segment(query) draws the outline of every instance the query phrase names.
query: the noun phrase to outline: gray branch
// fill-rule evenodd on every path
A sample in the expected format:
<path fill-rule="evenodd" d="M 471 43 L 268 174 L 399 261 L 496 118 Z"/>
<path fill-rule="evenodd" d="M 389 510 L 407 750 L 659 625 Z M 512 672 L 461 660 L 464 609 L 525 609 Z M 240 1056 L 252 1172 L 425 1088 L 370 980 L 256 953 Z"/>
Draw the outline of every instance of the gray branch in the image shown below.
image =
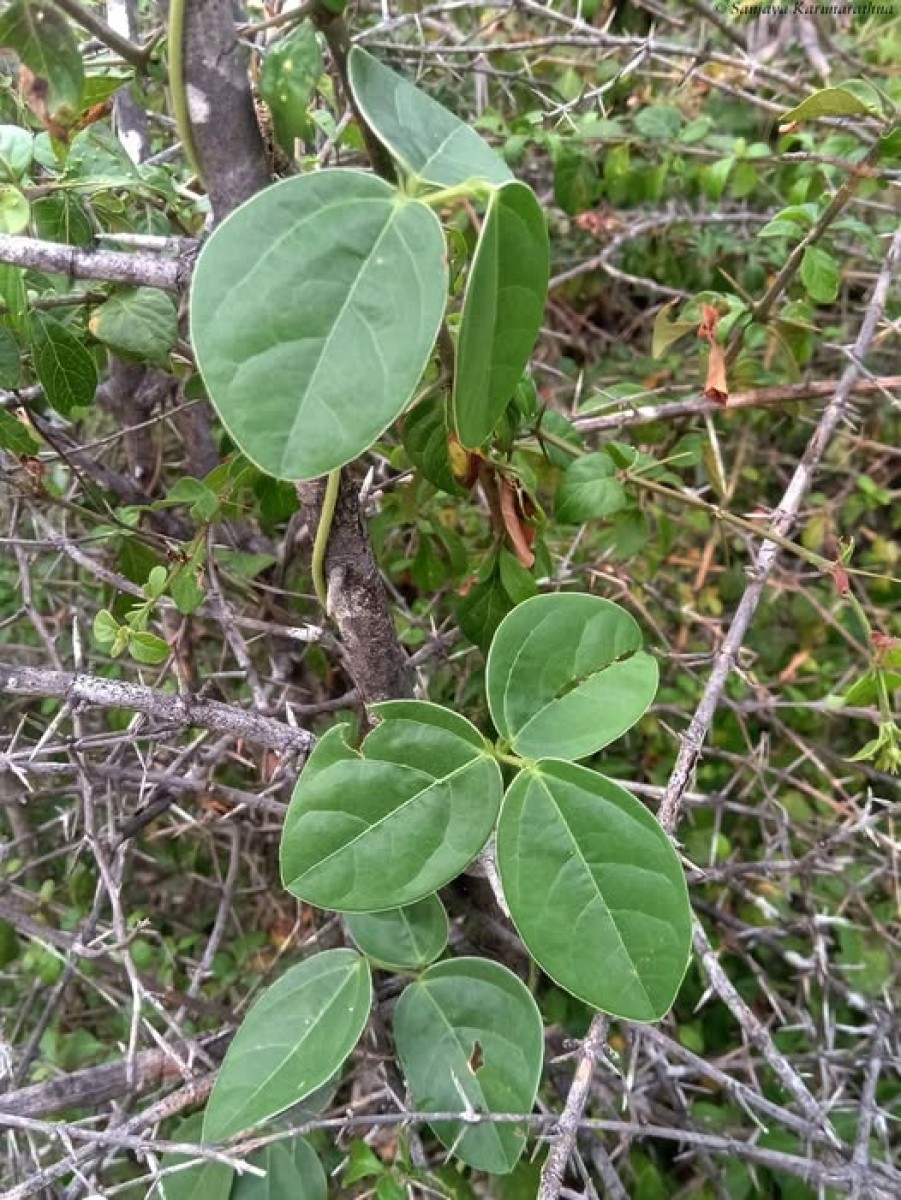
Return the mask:
<path fill-rule="evenodd" d="M 24 268 L 60 274 L 73 279 L 89 279 L 135 286 L 146 286 L 171 291 L 183 291 L 189 283 L 198 244 L 187 238 L 180 243 L 177 258 L 167 258 L 148 253 L 133 253 L 101 249 L 86 249 L 15 235 L 0 234 L 0 262 Z"/>
<path fill-rule="evenodd" d="M 311 733 L 279 721 L 220 702 L 203 699 L 190 694 L 171 694 L 133 683 L 77 673 L 62 672 L 33 667 L 0 664 L 0 693 L 60 698 L 71 702 L 106 708 L 124 708 L 140 712 L 183 728 L 194 726 L 232 735 L 236 738 L 264 745 L 285 752 L 293 751 L 310 752 L 314 739 Z"/>

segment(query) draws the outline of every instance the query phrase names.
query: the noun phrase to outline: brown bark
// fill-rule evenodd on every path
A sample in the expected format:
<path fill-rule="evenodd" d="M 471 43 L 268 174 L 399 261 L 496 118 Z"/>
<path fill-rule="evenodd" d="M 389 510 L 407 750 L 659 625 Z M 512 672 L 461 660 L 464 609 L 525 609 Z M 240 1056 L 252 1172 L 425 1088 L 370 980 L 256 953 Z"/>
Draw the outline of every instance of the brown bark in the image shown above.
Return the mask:
<path fill-rule="evenodd" d="M 248 75 L 248 54 L 236 36 L 231 4 L 224 0 L 196 0 L 188 8 L 185 43 L 186 82 L 189 88 L 195 146 L 217 223 L 271 181 L 264 142 L 256 120 Z M 326 567 L 331 614 L 340 632 L 346 668 L 365 703 L 412 694 L 405 653 L 397 639 L 385 591 L 360 513 L 357 489 L 345 471 L 330 533 Z M 311 529 L 318 526 L 324 492 L 324 480 L 300 484 L 298 489 Z"/>

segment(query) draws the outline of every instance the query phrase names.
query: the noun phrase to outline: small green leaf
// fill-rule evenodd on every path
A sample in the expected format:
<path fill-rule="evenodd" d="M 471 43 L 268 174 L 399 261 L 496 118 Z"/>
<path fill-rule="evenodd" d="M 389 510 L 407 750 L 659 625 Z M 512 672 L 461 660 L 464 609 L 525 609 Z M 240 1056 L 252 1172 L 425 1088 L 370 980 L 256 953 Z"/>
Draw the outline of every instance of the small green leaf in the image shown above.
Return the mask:
<path fill-rule="evenodd" d="M 867 115 L 883 116 L 883 108 L 878 92 L 864 81 L 851 80 L 839 87 L 830 87 L 818 91 L 784 114 L 781 120 L 785 123 L 794 123 L 822 117 L 837 117 Z"/>
<path fill-rule="evenodd" d="M 503 161 L 474 130 L 425 93 L 356 45 L 351 50 L 348 61 L 349 81 L 356 101 L 366 122 L 395 159 L 410 173 L 436 186 L 454 186 L 476 179 L 499 185 L 512 181 L 513 176 Z"/>
<path fill-rule="evenodd" d="M 197 1160 L 193 1165 L 163 1177 L 162 1192 L 165 1200 L 229 1200 L 234 1174 L 233 1169 L 225 1164 L 204 1160 Z M 173 1133 L 172 1140 L 179 1143 L 200 1145 L 202 1138 L 203 1114 L 197 1113 L 181 1122 Z M 190 1161 L 189 1156 L 172 1153 L 163 1156 L 161 1167 L 166 1171 L 179 1164 Z"/>
<path fill-rule="evenodd" d="M 503 786 L 497 762 L 487 755 L 483 738 L 463 717 L 435 705 L 413 701 L 377 706 L 382 722 L 370 732 L 357 752 L 346 741 L 347 724 L 333 727 L 318 743 L 298 781 L 285 820 L 280 849 L 282 880 L 288 890 L 311 904 L 344 912 L 369 912 L 408 905 L 437 890 L 461 872 L 485 844 L 496 818 Z"/>
<path fill-rule="evenodd" d="M 31 0 L 14 0 L 0 19 L 0 47 L 11 49 L 36 77 L 31 89 L 37 95 L 42 84 L 47 88 L 47 111 L 50 116 L 66 122 L 78 114 L 84 79 L 83 63 L 77 40 L 65 18 L 53 4 Z"/>
<path fill-rule="evenodd" d="M 279 478 L 311 479 L 345 464 L 367 449 L 404 410 L 429 359 L 445 307 L 447 279 L 443 237 L 437 217 L 423 204 L 403 197 L 378 177 L 347 169 L 333 169 L 287 179 L 263 191 L 231 214 L 215 231 L 201 253 L 194 275 L 191 297 L 192 336 L 204 382 L 226 428 L 248 458 L 262 470 Z"/>
<path fill-rule="evenodd" d="M 165 661 L 170 653 L 170 648 L 165 640 L 151 633 L 139 631 L 133 633 L 129 639 L 128 647 L 131 657 L 137 662 L 149 665 L 157 665 Z"/>
<path fill-rule="evenodd" d="M 567 215 L 576 216 L 590 209 L 597 199 L 599 179 L 594 153 L 587 153 L 582 147 L 569 145 L 565 141 L 553 155 L 554 173 L 554 200 Z"/>
<path fill-rule="evenodd" d="M 674 343 L 697 328 L 697 322 L 681 321 L 670 321 L 670 314 L 674 306 L 679 303 L 678 298 L 674 300 L 660 309 L 655 318 L 653 328 L 651 353 L 653 358 L 660 359 Z"/>
<path fill-rule="evenodd" d="M 324 70 L 324 65 L 317 32 L 309 21 L 302 21 L 266 53 L 260 78 L 260 94 L 272 113 L 274 133 L 278 142 L 288 154 L 293 155 L 295 138 L 308 138 L 313 127 L 308 110 L 314 90 Z"/>
<path fill-rule="evenodd" d="M 505 967 L 482 958 L 460 958 L 433 965 L 405 990 L 395 1008 L 394 1031 L 398 1055 L 416 1108 L 428 1112 L 462 1112 L 467 1109 L 480 1113 L 530 1112 L 534 1104 L 543 1065 L 543 1026 L 535 1001 L 523 983 Z M 434 1132 L 461 1160 L 473 1168 L 501 1175 L 512 1170 L 524 1149 L 527 1131 L 514 1125 L 485 1123 L 470 1126 L 457 1121 L 433 1123 Z"/>
<path fill-rule="evenodd" d="M 48 240 L 71 245 L 85 247 L 93 242 L 93 228 L 80 199 L 68 193 L 40 197 L 32 203 L 32 219 L 36 236 Z"/>
<path fill-rule="evenodd" d="M 555 760 L 542 760 L 516 777 L 506 794 L 498 826 L 497 858 L 504 894 L 520 936 L 539 965 L 557 984 L 592 1006 L 627 1020 L 650 1021 L 659 1020 L 670 1009 L 687 968 L 691 945 L 691 913 L 685 880 L 677 855 L 661 826 L 642 804 L 617 784 L 586 768 Z"/>
<path fill-rule="evenodd" d="M 176 343 L 178 334 L 178 315 L 176 303 L 169 295 L 157 288 L 139 287 L 122 289 L 116 292 L 96 310 L 89 323 L 89 328 L 93 336 L 121 355 L 147 361 L 162 366 L 167 365 L 170 352 Z"/>
<path fill-rule="evenodd" d="M 455 613 L 459 626 L 466 637 L 486 653 L 496 630 L 513 605 L 496 566 L 487 579 L 479 581 L 470 587 L 466 594 L 460 597 L 455 606 Z"/>
<path fill-rule="evenodd" d="M 27 172 L 31 164 L 34 144 L 34 135 L 28 130 L 15 125 L 0 125 L 0 180 L 7 182 L 14 182 L 22 178 Z"/>
<path fill-rule="evenodd" d="M 361 1140 L 355 1140 L 349 1145 L 347 1155 L 348 1161 L 343 1173 L 343 1180 L 347 1185 L 368 1177 L 381 1175 L 385 1169 L 382 1162 L 366 1143 Z"/>
<path fill-rule="evenodd" d="M 0 323 L 0 388 L 13 389 L 19 386 L 21 382 L 21 358 L 17 341 L 11 331 Z"/>
<path fill-rule="evenodd" d="M 64 416 L 69 416 L 74 408 L 91 405 L 97 386 L 97 369 L 93 358 L 81 341 L 60 322 L 48 314 L 33 310 L 29 319 L 33 364 L 47 401 Z"/>
<path fill-rule="evenodd" d="M 327 1178 L 316 1153 L 302 1137 L 291 1141 L 274 1143 L 262 1148 L 247 1158 L 247 1163 L 265 1170 L 266 1174 L 263 1178 L 246 1173 L 238 1176 L 232 1188 L 230 1200 L 327 1200 Z"/>
<path fill-rule="evenodd" d="M 27 228 L 30 218 L 30 205 L 24 194 L 14 184 L 0 183 L 0 234 L 16 235 L 21 233 Z"/>
<path fill-rule="evenodd" d="M 464 495 L 465 490 L 455 478 L 451 464 L 448 440 L 449 432 L 447 418 L 448 401 L 444 396 L 435 395 L 420 402 L 406 414 L 403 424 L 403 443 L 411 460 L 427 480 L 440 490 L 453 495 Z"/>
<path fill-rule="evenodd" d="M 667 105 L 655 105 L 642 109 L 635 118 L 635 125 L 638 132 L 648 139 L 668 142 L 678 137 L 683 123 L 682 114 L 675 107 Z"/>
<path fill-rule="evenodd" d="M 498 566 L 501 583 L 514 606 L 536 595 L 538 590 L 538 586 L 534 577 L 507 549 L 501 548 L 498 557 Z"/>
<path fill-rule="evenodd" d="M 96 614 L 93 624 L 93 636 L 100 646 L 111 645 L 115 641 L 120 629 L 119 623 L 108 610 L 103 609 Z"/>
<path fill-rule="evenodd" d="M 419 970 L 435 960 L 445 948 L 448 935 L 448 920 L 443 906 L 438 896 L 430 895 L 412 905 L 372 913 L 350 914 L 345 918 L 348 930 L 358 948 L 377 964 L 395 970 Z"/>
<path fill-rule="evenodd" d="M 28 457 L 35 456 L 41 447 L 27 426 L 22 423 L 11 413 L 0 407 L 0 447 L 17 455 Z"/>
<path fill-rule="evenodd" d="M 835 301 L 838 295 L 841 278 L 839 264 L 833 256 L 816 245 L 809 245 L 804 252 L 800 268 L 800 277 L 808 294 L 816 303 L 829 304 Z"/>
<path fill-rule="evenodd" d="M 550 756 L 577 760 L 592 754 L 629 729 L 645 712 L 656 692 L 658 673 L 656 661 L 642 650 L 641 630 L 630 614 L 617 605 L 600 597 L 576 593 L 538 596 L 519 605 L 500 623 L 487 658 L 486 684 L 489 707 L 496 729 L 518 754 L 526 758 Z"/>
<path fill-rule="evenodd" d="M 140 180 L 137 168 L 108 125 L 102 122 L 95 122 L 76 134 L 71 143 L 65 164 L 65 179 L 89 182 L 92 190 L 134 187 Z"/>
<path fill-rule="evenodd" d="M 196 568 L 186 565 L 181 568 L 169 582 L 169 592 L 179 611 L 184 615 L 189 615 L 197 609 L 203 602 L 205 594 L 198 581 Z"/>
<path fill-rule="evenodd" d="M 145 595 L 151 599 L 157 599 L 165 590 L 168 574 L 166 568 L 160 565 L 155 565 L 149 573 L 148 578 L 143 590 Z"/>
<path fill-rule="evenodd" d="M 583 456 L 573 461 L 566 470 L 562 478 L 555 497 L 555 513 L 559 521 L 565 524 L 580 524 L 584 521 L 609 517 L 623 509 L 629 501 L 623 484 L 617 477 L 616 465 L 606 453 L 600 452 Z"/>
<path fill-rule="evenodd" d="M 290 969 L 257 1000 L 245 1018 L 226 1055 L 205 1111 L 204 1140 L 215 1142 L 260 1124 L 310 1095 L 336 1072 L 356 1045 L 368 1019 L 372 996 L 370 972 L 365 960 L 352 950 L 336 949 L 316 954 Z"/>
<path fill-rule="evenodd" d="M 493 194 L 469 274 L 461 317 L 454 384 L 453 410 L 456 432 L 463 445 L 475 450 L 491 435 L 520 382 L 540 330 L 549 276 L 548 237 L 544 214 L 531 188 L 515 181 L 501 187 Z"/>

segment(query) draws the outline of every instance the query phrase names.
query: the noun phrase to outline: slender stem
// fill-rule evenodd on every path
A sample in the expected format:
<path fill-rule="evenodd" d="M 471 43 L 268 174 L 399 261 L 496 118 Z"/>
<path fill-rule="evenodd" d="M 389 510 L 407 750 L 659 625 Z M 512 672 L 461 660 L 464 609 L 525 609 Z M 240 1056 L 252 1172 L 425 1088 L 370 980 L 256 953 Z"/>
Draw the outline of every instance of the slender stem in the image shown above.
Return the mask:
<path fill-rule="evenodd" d="M 172 109 L 185 156 L 196 174 L 202 179 L 198 154 L 191 121 L 185 76 L 185 56 L 184 51 L 186 0 L 170 0 L 167 44 L 169 65 L 169 85 Z"/>
<path fill-rule="evenodd" d="M 124 60 L 140 72 L 145 72 L 155 42 L 154 38 L 144 46 L 136 45 L 120 34 L 97 15 L 74 0 L 55 0 L 55 5 L 79 25 L 92 34 L 101 42 L 114 51 Z"/>
<path fill-rule="evenodd" d="M 340 469 L 329 472 L 313 547 L 311 568 L 314 588 L 323 611 L 328 615 L 328 593 L 325 568 L 325 562 L 330 531 L 340 487 L 341 473 Z"/>

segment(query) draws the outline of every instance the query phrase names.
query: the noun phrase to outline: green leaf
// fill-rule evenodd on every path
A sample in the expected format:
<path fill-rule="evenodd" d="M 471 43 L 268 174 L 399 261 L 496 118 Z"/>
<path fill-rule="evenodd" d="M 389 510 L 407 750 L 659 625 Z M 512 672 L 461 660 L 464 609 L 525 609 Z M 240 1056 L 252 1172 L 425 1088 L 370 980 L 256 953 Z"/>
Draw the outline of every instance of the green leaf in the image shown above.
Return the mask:
<path fill-rule="evenodd" d="M 839 87 L 830 87 L 821 90 L 808 97 L 798 105 L 784 114 L 781 120 L 785 123 L 794 123 L 822 117 L 838 117 L 864 115 L 883 116 L 883 108 L 878 92 L 870 85 L 863 81 L 852 80 Z"/>
<path fill-rule="evenodd" d="M 455 604 L 455 613 L 458 624 L 466 637 L 486 653 L 497 628 L 513 606 L 497 567 L 487 578 L 476 583 Z"/>
<path fill-rule="evenodd" d="M 367 1144 L 359 1139 L 350 1143 L 347 1153 L 347 1164 L 343 1172 L 343 1181 L 348 1185 L 368 1177 L 381 1175 L 385 1169 L 383 1164 Z"/>
<path fill-rule="evenodd" d="M 119 354 L 164 366 L 168 364 L 170 352 L 176 343 L 178 334 L 178 314 L 176 302 L 161 289 L 146 287 L 120 289 L 96 310 L 89 323 L 89 329 L 93 336 Z"/>
<path fill-rule="evenodd" d="M 0 179 L 11 182 L 21 179 L 27 172 L 31 164 L 33 152 L 34 136 L 30 131 L 15 125 L 0 125 Z"/>
<path fill-rule="evenodd" d="M 134 187 L 140 180 L 138 170 L 108 125 L 102 122 L 96 122 L 79 132 L 72 140 L 66 160 L 65 180 L 82 180 L 89 183 L 92 190 Z"/>
<path fill-rule="evenodd" d="M 36 77 L 32 87 L 33 94 L 38 95 L 42 84 L 47 88 L 46 102 L 48 115 L 64 122 L 77 115 L 82 93 L 84 76 L 82 58 L 77 41 L 67 21 L 54 5 L 33 0 L 15 0 L 0 17 L 0 47 L 11 49 Z"/>
<path fill-rule="evenodd" d="M 13 334 L 4 325 L 0 324 L 0 387 L 10 389 L 18 387 L 21 382 L 21 358 L 17 341 Z"/>
<path fill-rule="evenodd" d="M 93 240 L 93 228 L 78 197 L 67 193 L 40 197 L 32 203 L 32 218 L 36 236 L 48 240 L 83 247 L 90 245 Z"/>
<path fill-rule="evenodd" d="M 355 1046 L 367 1022 L 372 998 L 370 973 L 366 960 L 350 949 L 335 949 L 316 954 L 290 969 L 259 998 L 247 1014 L 227 1053 L 206 1108 L 203 1131 L 205 1141 L 217 1142 L 264 1122 L 311 1094 L 337 1071 Z"/>
<path fill-rule="evenodd" d="M 516 776 L 505 797 L 498 826 L 497 858 L 504 894 L 519 933 L 532 956 L 556 983 L 592 1006 L 627 1020 L 650 1021 L 659 1020 L 672 1005 L 688 965 L 691 943 L 691 914 L 685 880 L 677 855 L 661 826 L 643 805 L 617 784 L 586 768 L 555 760 L 543 760 Z"/>
<path fill-rule="evenodd" d="M 405 408 L 429 359 L 444 311 L 447 281 L 443 234 L 436 216 L 421 203 L 404 198 L 381 179 L 355 170 L 335 169 L 284 180 L 245 203 L 218 227 L 201 253 L 194 276 L 191 298 L 192 333 L 199 365 L 211 399 L 227 429 L 247 457 L 266 472 L 280 478 L 311 479 L 348 463 L 371 445 Z"/>
<path fill-rule="evenodd" d="M 427 480 L 440 490 L 453 495 L 465 495 L 465 490 L 453 474 L 449 450 L 447 414 L 448 402 L 444 396 L 436 395 L 419 402 L 404 418 L 402 435 L 405 448 L 411 460 Z"/>
<path fill-rule="evenodd" d="M 395 970 L 419 970 L 439 957 L 447 944 L 448 922 L 444 908 L 438 896 L 430 895 L 412 905 L 371 913 L 350 914 L 345 918 L 348 930 L 358 948 L 377 964 Z"/>
<path fill-rule="evenodd" d="M 169 584 L 169 592 L 180 613 L 188 615 L 195 611 L 203 602 L 205 594 L 198 581 L 198 573 L 196 567 L 186 565 L 174 575 Z"/>
<path fill-rule="evenodd" d="M 586 153 L 582 147 L 570 145 L 564 142 L 553 155 L 554 173 L 554 199 L 556 204 L 572 217 L 590 209 L 597 198 L 599 179 L 594 152 Z"/>
<path fill-rule="evenodd" d="M 492 196 L 467 281 L 459 332 L 453 402 L 454 424 L 461 443 L 468 448 L 477 448 L 490 436 L 518 386 L 540 330 L 549 276 L 548 237 L 544 214 L 531 188 L 515 181 L 499 188 Z"/>
<path fill-rule="evenodd" d="M 165 640 L 151 633 L 138 631 L 132 634 L 129 639 L 128 646 L 130 656 L 137 662 L 150 665 L 157 665 L 165 661 L 170 653 L 170 648 Z"/>
<path fill-rule="evenodd" d="M 225 1164 L 198 1159 L 193 1165 L 172 1174 L 164 1175 L 162 1183 L 162 1193 L 166 1200 L 229 1200 L 234 1174 L 233 1169 Z M 179 1124 L 172 1135 L 174 1142 L 200 1144 L 202 1137 L 203 1114 L 197 1112 Z M 161 1165 L 164 1171 L 190 1160 L 190 1156 L 168 1152 L 163 1158 Z"/>
<path fill-rule="evenodd" d="M 0 301 L 5 307 L 3 322 L 15 332 L 24 336 L 27 335 L 28 303 L 24 280 L 25 270 L 10 264 L 0 263 Z"/>
<path fill-rule="evenodd" d="M 628 730 L 645 712 L 656 692 L 658 673 L 656 661 L 641 649 L 642 638 L 638 623 L 621 607 L 600 597 L 577 593 L 538 596 L 521 604 L 505 618 L 496 632 L 488 658 L 486 676 L 488 704 L 497 730 L 518 755 L 528 758 L 550 756 L 575 760 L 592 754 Z"/>
<path fill-rule="evenodd" d="M 500 771 L 477 730 L 461 717 L 436 705 L 409 701 L 375 706 L 383 721 L 370 732 L 357 752 L 346 741 L 347 724 L 334 727 L 319 741 L 298 781 L 285 819 L 280 852 L 283 884 L 293 894 L 314 905 L 345 912 L 369 912 L 408 905 L 437 890 L 461 872 L 485 844 L 496 818 L 502 791 Z"/>
<path fill-rule="evenodd" d="M 119 622 L 108 610 L 104 609 L 96 613 L 93 624 L 93 636 L 97 643 L 102 646 L 111 645 L 115 642 L 120 628 Z"/>
<path fill-rule="evenodd" d="M 7 450 L 17 455 L 28 457 L 36 455 L 40 447 L 40 443 L 36 440 L 30 430 L 11 413 L 0 407 L 0 448 Z"/>
<path fill-rule="evenodd" d="M 555 514 L 558 520 L 565 524 L 580 524 L 586 520 L 609 517 L 623 509 L 629 501 L 624 487 L 618 478 L 616 465 L 606 453 L 600 452 L 586 455 L 574 460 L 567 468 L 562 478 L 555 497 Z"/>
<path fill-rule="evenodd" d="M 536 595 L 538 590 L 538 586 L 533 575 L 519 562 L 517 558 L 503 547 L 498 554 L 498 568 L 501 582 L 509 598 L 514 606 Z"/>
<path fill-rule="evenodd" d="M 313 92 L 324 70 L 324 64 L 317 33 L 309 21 L 302 21 L 266 53 L 260 78 L 260 95 L 270 109 L 276 139 L 286 152 L 293 155 L 294 139 L 308 137 L 313 127 L 308 111 Z"/>
<path fill-rule="evenodd" d="M 635 118 L 635 125 L 638 132 L 648 139 L 663 141 L 671 141 L 677 137 L 682 127 L 683 121 L 682 115 L 677 108 L 667 105 L 655 105 L 642 109 Z"/>
<path fill-rule="evenodd" d="M 48 403 L 64 416 L 69 416 L 74 408 L 91 405 L 97 386 L 97 369 L 93 358 L 81 341 L 60 322 L 48 314 L 38 311 L 32 311 L 29 320 L 33 364 Z"/>
<path fill-rule="evenodd" d="M 238 1175 L 229 1200 L 327 1200 L 327 1178 L 316 1153 L 302 1137 L 288 1142 L 277 1142 L 264 1147 L 247 1157 L 247 1162 L 266 1171 L 264 1178 L 247 1174 Z"/>
<path fill-rule="evenodd" d="M 834 303 L 838 295 L 841 277 L 839 265 L 833 256 L 816 245 L 810 245 L 805 249 L 800 268 L 800 277 L 809 296 L 817 303 L 826 304 Z"/>
<path fill-rule="evenodd" d="M 670 321 L 669 315 L 675 305 L 679 303 L 678 298 L 659 309 L 655 318 L 653 328 L 651 353 L 653 358 L 660 359 L 672 345 L 697 327 L 697 322 L 682 321 L 678 320 Z"/>
<path fill-rule="evenodd" d="M 16 235 L 21 233 L 27 228 L 30 218 L 30 207 L 29 202 L 23 193 L 13 184 L 0 183 L 0 234 Z"/>
<path fill-rule="evenodd" d="M 404 991 L 394 1011 L 394 1033 L 398 1056 L 416 1108 L 428 1112 L 462 1112 L 468 1109 L 481 1113 L 530 1112 L 534 1104 L 543 1064 L 543 1026 L 537 1006 L 524 984 L 506 968 L 482 958 L 461 958 L 434 964 Z M 459 1158 L 473 1168 L 499 1174 L 513 1170 L 527 1140 L 525 1130 L 514 1125 L 485 1123 L 476 1125 L 448 1121 L 433 1123 L 434 1132 Z"/>
<path fill-rule="evenodd" d="M 350 86 L 364 119 L 395 160 L 409 173 L 438 186 L 454 186 L 476 179 L 499 185 L 511 181 L 513 177 L 503 160 L 466 124 L 425 93 L 357 46 L 350 51 L 348 66 Z"/>

